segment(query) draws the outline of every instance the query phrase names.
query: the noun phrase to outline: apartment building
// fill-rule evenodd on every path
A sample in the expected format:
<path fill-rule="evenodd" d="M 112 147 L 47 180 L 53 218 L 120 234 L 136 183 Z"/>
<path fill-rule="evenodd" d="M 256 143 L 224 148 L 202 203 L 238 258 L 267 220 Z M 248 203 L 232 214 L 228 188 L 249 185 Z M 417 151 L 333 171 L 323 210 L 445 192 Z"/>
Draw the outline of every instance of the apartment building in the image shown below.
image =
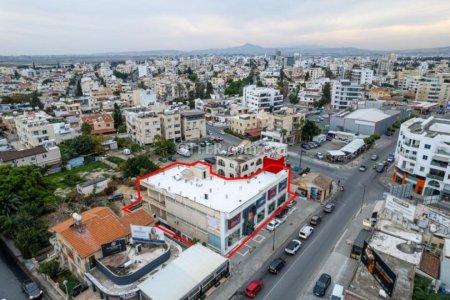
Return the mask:
<path fill-rule="evenodd" d="M 234 156 L 227 156 L 217 155 L 217 173 L 220 175 L 231 178 L 244 177 L 252 176 L 256 172 L 262 169 L 264 154 L 241 154 Z"/>
<path fill-rule="evenodd" d="M 134 143 L 137 143 L 142 146 L 147 145 L 153 143 L 154 137 L 158 135 L 162 136 L 161 124 L 161 120 L 159 115 L 154 112 L 145 111 L 147 112 L 126 112 L 126 124 L 127 132 L 130 137 Z"/>
<path fill-rule="evenodd" d="M 303 89 L 305 90 L 299 92 L 298 97 L 299 102 L 304 105 L 312 105 L 317 102 L 320 101 L 322 92 L 321 91 L 320 89 Z"/>
<path fill-rule="evenodd" d="M 430 117 L 428 119 L 416 118 L 409 120 L 402 124 L 395 154 L 396 158 L 394 177 L 394 181 L 400 184 L 411 183 L 416 193 L 426 196 L 445 197 L 450 197 L 450 121 L 445 119 L 441 119 Z"/>
<path fill-rule="evenodd" d="M 437 77 L 421 77 L 417 79 L 417 81 L 415 87 L 416 96 L 415 100 L 418 101 L 437 102 L 439 98 L 440 90 L 440 85 L 439 78 Z"/>
<path fill-rule="evenodd" d="M 80 128 L 83 123 L 87 123 L 92 126 L 91 134 L 97 135 L 98 134 L 107 134 L 116 132 L 115 128 L 114 127 L 114 120 L 112 116 L 108 114 L 93 114 L 91 115 L 87 115 L 80 117 Z"/>
<path fill-rule="evenodd" d="M 175 142 L 180 142 L 182 138 L 181 127 L 181 117 L 180 113 L 178 113 L 170 111 L 167 111 L 159 115 L 160 116 L 161 124 L 161 132 L 163 137 L 167 140 L 171 140 Z"/>
<path fill-rule="evenodd" d="M 78 135 L 74 129 L 69 126 L 71 125 L 60 122 L 54 123 L 49 122 L 50 116 L 42 114 L 35 114 L 33 115 L 23 115 L 14 119 L 17 134 L 21 143 L 28 148 L 33 148 L 44 144 L 50 141 L 54 141 L 56 145 L 65 141 L 73 138 Z"/>
<path fill-rule="evenodd" d="M 245 136 L 250 133 L 256 129 L 258 129 L 258 124 L 257 115 L 255 114 L 243 114 L 231 118 L 230 123 L 230 129 L 234 132 L 243 136 Z"/>
<path fill-rule="evenodd" d="M 321 68 L 309 68 L 304 70 L 304 74 L 309 73 L 309 80 L 312 81 L 319 79 L 325 76 L 325 73 L 323 69 Z"/>
<path fill-rule="evenodd" d="M 245 86 L 243 92 L 242 105 L 248 107 L 250 112 L 271 111 L 278 111 L 282 108 L 283 104 L 283 96 L 280 91 L 272 88 L 256 87 L 255 85 Z"/>
<path fill-rule="evenodd" d="M 148 89 L 149 90 L 147 90 L 138 89 L 133 91 L 133 101 L 135 106 L 141 106 L 146 107 L 155 104 L 157 100 L 156 95 L 153 91 Z"/>
<path fill-rule="evenodd" d="M 361 86 L 358 83 L 352 82 L 349 80 L 342 79 L 342 80 L 332 82 L 331 100 L 331 104 L 333 108 L 340 109 L 351 107 L 352 104 L 357 102 L 357 101 L 362 99 L 363 95 Z"/>
<path fill-rule="evenodd" d="M 300 142 L 301 138 L 301 130 L 300 126 L 301 120 L 305 118 L 305 113 L 296 113 L 294 108 L 284 108 L 278 112 L 268 114 L 267 127 L 262 128 L 261 136 L 265 137 L 269 140 L 277 142 L 284 143 L 291 145 Z"/>
<path fill-rule="evenodd" d="M 228 180 L 211 172 L 210 167 L 200 162 L 197 162 L 189 166 L 177 163 L 168 168 L 140 181 L 140 185 L 146 190 L 142 193 L 143 207 L 162 223 L 176 231 L 180 232 L 182 237 L 189 239 L 198 239 L 212 249 L 225 255 L 238 245 L 240 241 L 249 235 L 283 204 L 289 197 L 287 190 L 288 170 L 283 167 L 264 170 L 256 175 L 243 179 Z"/>
<path fill-rule="evenodd" d="M 55 145 L 51 140 L 43 145 L 32 148 L 18 151 L 17 150 L 5 151 L 0 151 L 0 164 L 8 164 L 14 167 L 28 165 L 38 166 L 41 167 L 48 166 L 52 168 L 58 168 L 61 164 L 61 155 L 59 147 Z"/>
<path fill-rule="evenodd" d="M 191 111 L 187 111 L 181 112 L 181 126 L 182 136 L 183 140 L 187 141 L 199 139 L 206 137 L 206 124 L 205 113 L 198 111 L 193 110 Z"/>
<path fill-rule="evenodd" d="M 372 84 L 373 78 L 373 70 L 367 69 L 353 69 L 351 72 L 351 81 L 354 82 L 355 82 L 361 85 L 370 84 Z"/>

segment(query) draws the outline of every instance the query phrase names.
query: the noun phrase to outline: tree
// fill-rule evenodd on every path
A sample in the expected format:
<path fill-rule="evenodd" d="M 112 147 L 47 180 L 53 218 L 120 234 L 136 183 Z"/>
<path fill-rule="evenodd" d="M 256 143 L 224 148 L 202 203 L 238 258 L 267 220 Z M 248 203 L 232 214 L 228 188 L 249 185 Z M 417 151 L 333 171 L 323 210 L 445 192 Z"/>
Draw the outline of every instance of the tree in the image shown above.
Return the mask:
<path fill-rule="evenodd" d="M 22 203 L 21 202 L 18 197 L 12 194 L 0 194 L 0 215 L 3 215 L 9 217 L 18 211 Z"/>
<path fill-rule="evenodd" d="M 73 158 L 80 156 L 93 154 L 95 149 L 95 145 L 93 139 L 91 135 L 81 135 L 69 140 L 64 142 L 59 145 L 61 153 L 62 159 L 65 162 Z"/>
<path fill-rule="evenodd" d="M 330 82 L 326 82 L 322 89 L 322 95 L 321 99 L 317 102 L 316 101 L 315 106 L 320 107 L 322 107 L 331 103 L 331 86 Z"/>
<path fill-rule="evenodd" d="M 80 130 L 83 136 L 84 135 L 90 135 L 93 129 L 93 126 L 86 122 L 83 122 L 81 126 Z"/>
<path fill-rule="evenodd" d="M 191 82 L 196 82 L 198 77 L 196 73 L 193 73 L 188 75 L 189 80 L 193 81 Z"/>
<path fill-rule="evenodd" d="M 196 83 L 195 86 L 195 98 L 205 99 L 205 87 L 203 83 Z"/>
<path fill-rule="evenodd" d="M 158 169 L 158 166 L 151 161 L 149 160 L 148 156 L 144 155 L 140 155 L 133 158 L 128 159 L 125 163 L 122 168 L 124 173 L 124 176 L 129 177 L 133 177 L 146 174 L 147 173 L 149 173 Z"/>
<path fill-rule="evenodd" d="M 39 109 L 43 109 L 44 107 L 43 103 L 40 101 L 38 92 L 36 91 L 35 90 L 32 94 L 30 101 L 30 104 L 32 108 L 38 107 Z"/>
<path fill-rule="evenodd" d="M 81 84 L 81 79 L 79 78 L 78 77 L 77 84 L 75 92 L 75 96 L 78 97 L 84 96 L 83 95 Z"/>
<path fill-rule="evenodd" d="M 159 135 L 155 135 L 153 143 L 153 145 L 155 148 L 155 153 L 163 157 L 165 157 L 169 155 L 172 155 L 176 153 L 176 145 L 170 140 L 166 140 L 163 136 Z"/>
<path fill-rule="evenodd" d="M 59 262 L 57 259 L 54 259 L 49 261 L 40 263 L 39 268 L 39 272 L 40 272 L 47 275 L 52 278 L 56 277 L 57 273 L 58 275 L 60 263 Z"/>
<path fill-rule="evenodd" d="M 289 96 L 289 100 L 291 104 L 298 104 L 299 100 L 298 102 L 298 97 L 296 93 L 291 94 Z"/>
<path fill-rule="evenodd" d="M 305 76 L 304 80 L 305 78 L 305 81 L 309 81 L 310 77 L 310 75 L 309 71 L 307 72 L 306 72 Z"/>
<path fill-rule="evenodd" d="M 206 99 L 210 99 L 212 94 L 214 93 L 214 89 L 212 83 L 209 81 L 208 80 L 206 87 L 206 93 L 205 97 Z"/>
<path fill-rule="evenodd" d="M 283 128 L 280 130 L 281 139 L 282 137 L 282 141 L 284 144 L 284 139 L 287 134 L 287 130 Z"/>
<path fill-rule="evenodd" d="M 118 104 L 116 103 L 114 103 L 113 117 L 114 121 L 114 128 L 118 129 L 123 123 L 122 118 L 121 110 Z"/>
<path fill-rule="evenodd" d="M 305 124 L 305 118 L 302 118 L 299 120 L 300 121 L 296 123 L 295 122 L 293 126 L 295 130 L 295 138 L 298 143 L 301 139 L 301 134 L 303 127 Z"/>
<path fill-rule="evenodd" d="M 316 125 L 316 123 L 310 120 L 305 120 L 302 130 L 301 137 L 302 135 L 302 140 L 311 140 L 313 136 L 317 135 L 321 133 L 321 129 Z"/>

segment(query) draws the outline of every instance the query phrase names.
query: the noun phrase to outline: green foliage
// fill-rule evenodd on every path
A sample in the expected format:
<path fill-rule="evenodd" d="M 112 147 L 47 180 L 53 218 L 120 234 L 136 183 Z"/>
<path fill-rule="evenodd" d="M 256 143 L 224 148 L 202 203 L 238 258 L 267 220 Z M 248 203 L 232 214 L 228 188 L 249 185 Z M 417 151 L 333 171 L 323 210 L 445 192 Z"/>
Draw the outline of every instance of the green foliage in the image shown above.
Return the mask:
<path fill-rule="evenodd" d="M 114 76 L 118 78 L 122 79 L 126 81 L 130 76 L 130 74 L 120 72 L 116 70 L 114 70 L 113 73 Z"/>
<path fill-rule="evenodd" d="M 123 124 L 121 110 L 118 104 L 116 103 L 114 103 L 113 117 L 114 121 L 114 128 L 119 129 L 117 128 Z"/>
<path fill-rule="evenodd" d="M 79 175 L 71 173 L 64 177 L 62 181 L 66 186 L 73 187 L 77 185 L 79 183 L 83 181 Z"/>
<path fill-rule="evenodd" d="M 13 104 L 30 102 L 32 94 L 14 94 L 12 95 L 2 96 L 2 103 L 8 103 Z"/>
<path fill-rule="evenodd" d="M 321 133 L 321 129 L 317 126 L 315 122 L 310 120 L 305 120 L 304 123 L 301 134 L 302 140 L 311 140 L 314 136 L 319 134 Z"/>
<path fill-rule="evenodd" d="M 377 134 L 372 134 L 374 135 L 370 135 L 370 136 L 363 139 L 365 144 L 369 146 L 373 145 L 375 142 L 375 141 L 379 139 L 381 137 Z"/>
<path fill-rule="evenodd" d="M 158 166 L 151 161 L 149 160 L 148 156 L 145 155 L 141 155 L 128 159 L 123 166 L 123 168 L 124 176 L 129 177 L 133 177 L 146 174 L 149 173 L 158 169 Z"/>
<path fill-rule="evenodd" d="M 142 147 L 137 144 L 135 144 L 130 140 L 129 139 L 116 137 L 114 140 L 118 143 L 118 147 L 121 148 L 127 148 L 131 150 L 134 153 L 138 152 L 142 150 Z"/>
<path fill-rule="evenodd" d="M 206 86 L 206 90 L 205 99 L 208 99 L 212 97 L 210 96 L 214 93 L 214 89 L 212 83 L 209 81 L 208 81 Z"/>
<path fill-rule="evenodd" d="M 243 88 L 247 85 L 253 84 L 252 83 L 252 79 L 250 76 L 242 80 L 232 81 L 225 89 L 224 94 L 227 95 L 235 95 L 239 94 L 241 97 L 243 94 Z"/>
<path fill-rule="evenodd" d="M 192 82 L 196 82 L 198 78 L 198 75 L 196 73 L 192 73 L 188 75 L 188 79 L 192 81 Z"/>
<path fill-rule="evenodd" d="M 291 94 L 289 96 L 289 100 L 291 104 L 298 104 L 299 100 L 298 99 L 298 94 L 296 93 Z"/>
<path fill-rule="evenodd" d="M 321 100 L 315 103 L 315 106 L 318 107 L 322 107 L 326 105 L 331 103 L 331 84 L 328 82 L 326 82 L 322 89 L 322 96 Z"/>
<path fill-rule="evenodd" d="M 30 258 L 34 256 L 38 251 L 45 247 L 49 245 L 48 237 L 50 237 L 50 233 L 48 232 L 46 224 L 40 219 L 36 219 L 29 226 L 25 226 L 18 224 L 19 228 L 18 228 L 15 240 L 16 247 L 20 250 L 24 258 Z M 33 218 L 32 216 L 29 217 Z"/>
<path fill-rule="evenodd" d="M 163 157 L 165 157 L 169 155 L 172 155 L 176 153 L 176 146 L 174 142 L 170 140 L 167 140 L 163 137 L 159 135 L 155 135 L 153 143 L 153 145 L 155 148 L 155 153 Z"/>
<path fill-rule="evenodd" d="M 304 76 L 305 81 L 309 81 L 310 77 L 310 73 L 308 72 L 306 72 L 305 77 Z"/>
<path fill-rule="evenodd" d="M 115 156 L 109 156 L 111 155 L 107 156 L 106 160 L 107 160 L 113 163 L 118 165 L 125 161 L 125 160 L 119 157 Z"/>
<path fill-rule="evenodd" d="M 430 279 L 420 276 L 416 274 L 414 280 L 413 300 L 449 300 L 450 296 L 446 295 L 438 294 L 434 293 L 432 283 Z"/>
<path fill-rule="evenodd" d="M 88 135 L 82 135 L 66 141 L 60 144 L 60 148 L 62 159 L 65 162 L 73 158 L 80 156 L 93 154 L 95 149 L 95 144 L 94 144 L 92 136 Z"/>
<path fill-rule="evenodd" d="M 239 134 L 233 131 L 229 128 L 225 128 L 224 131 L 225 132 L 232 135 L 237 137 L 241 139 L 246 139 L 252 141 L 256 141 L 260 139 L 260 137 L 259 136 L 255 137 L 247 137 Z"/>
<path fill-rule="evenodd" d="M 196 83 L 195 86 L 195 98 L 205 99 L 205 88 L 204 84 L 200 83 Z"/>
<path fill-rule="evenodd" d="M 117 129 L 118 133 L 126 133 L 126 126 L 125 124 L 121 124 Z"/>
<path fill-rule="evenodd" d="M 45 85 L 48 83 L 52 82 L 52 79 L 46 79 L 44 80 L 43 80 L 42 84 Z"/>
<path fill-rule="evenodd" d="M 55 278 L 57 275 L 59 271 L 59 261 L 56 259 L 54 259 L 49 261 L 40 263 L 39 268 L 39 272 L 40 272 L 47 275 L 52 278 Z"/>
<path fill-rule="evenodd" d="M 86 122 L 83 122 L 80 129 L 82 135 L 90 135 L 93 129 L 93 126 Z"/>
<path fill-rule="evenodd" d="M 77 85 L 75 91 L 75 95 L 76 97 L 80 97 L 83 96 L 83 93 L 81 85 L 81 80 L 80 77 L 77 81 Z"/>
<path fill-rule="evenodd" d="M 80 282 L 77 277 L 74 276 L 70 271 L 66 270 L 66 271 L 58 275 L 58 279 L 57 280 L 59 284 L 59 288 L 65 293 L 66 293 L 66 288 L 63 283 L 64 280 L 67 280 L 67 285 L 66 283 L 67 289 L 67 291 L 69 295 L 72 295 L 73 291 L 73 287 L 74 288 L 80 284 Z"/>

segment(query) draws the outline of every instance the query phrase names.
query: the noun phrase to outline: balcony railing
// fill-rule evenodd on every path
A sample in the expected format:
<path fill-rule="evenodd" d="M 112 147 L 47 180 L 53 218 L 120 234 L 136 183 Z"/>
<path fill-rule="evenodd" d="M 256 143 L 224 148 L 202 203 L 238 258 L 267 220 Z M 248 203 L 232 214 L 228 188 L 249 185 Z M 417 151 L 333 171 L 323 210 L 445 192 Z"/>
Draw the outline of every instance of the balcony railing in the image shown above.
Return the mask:
<path fill-rule="evenodd" d="M 431 165 L 436 166 L 442 168 L 446 168 L 448 167 L 448 163 L 436 161 L 434 160 L 432 160 L 431 163 Z"/>
<path fill-rule="evenodd" d="M 444 176 L 437 175 L 435 174 L 430 174 L 430 173 L 426 175 L 428 178 L 436 179 L 437 180 L 442 181 L 444 180 Z"/>

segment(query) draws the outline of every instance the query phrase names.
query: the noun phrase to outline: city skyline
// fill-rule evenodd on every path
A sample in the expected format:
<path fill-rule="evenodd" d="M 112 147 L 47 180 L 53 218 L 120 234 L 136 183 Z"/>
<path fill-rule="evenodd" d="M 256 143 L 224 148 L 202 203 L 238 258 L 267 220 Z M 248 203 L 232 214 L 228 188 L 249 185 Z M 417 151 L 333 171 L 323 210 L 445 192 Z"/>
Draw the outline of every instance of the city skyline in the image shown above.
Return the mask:
<path fill-rule="evenodd" d="M 0 55 L 90 54 L 112 52 L 162 50 L 178 50 L 187 51 L 201 49 L 234 47 L 249 43 L 267 47 L 291 47 L 307 45 L 317 45 L 323 47 L 352 47 L 375 50 L 386 50 L 443 47 L 450 45 L 450 37 L 445 29 L 450 28 L 450 4 L 439 1 L 429 1 L 363 2 L 350 0 L 335 2 L 329 1 L 281 2 L 257 1 L 242 3 L 238 1 L 229 1 L 222 3 L 200 0 L 187 3 L 180 1 L 154 1 L 150 4 L 144 1 L 128 3 L 124 1 L 108 2 L 104 1 L 67 3 L 52 0 L 36 3 L 32 1 L 0 3 Z"/>

